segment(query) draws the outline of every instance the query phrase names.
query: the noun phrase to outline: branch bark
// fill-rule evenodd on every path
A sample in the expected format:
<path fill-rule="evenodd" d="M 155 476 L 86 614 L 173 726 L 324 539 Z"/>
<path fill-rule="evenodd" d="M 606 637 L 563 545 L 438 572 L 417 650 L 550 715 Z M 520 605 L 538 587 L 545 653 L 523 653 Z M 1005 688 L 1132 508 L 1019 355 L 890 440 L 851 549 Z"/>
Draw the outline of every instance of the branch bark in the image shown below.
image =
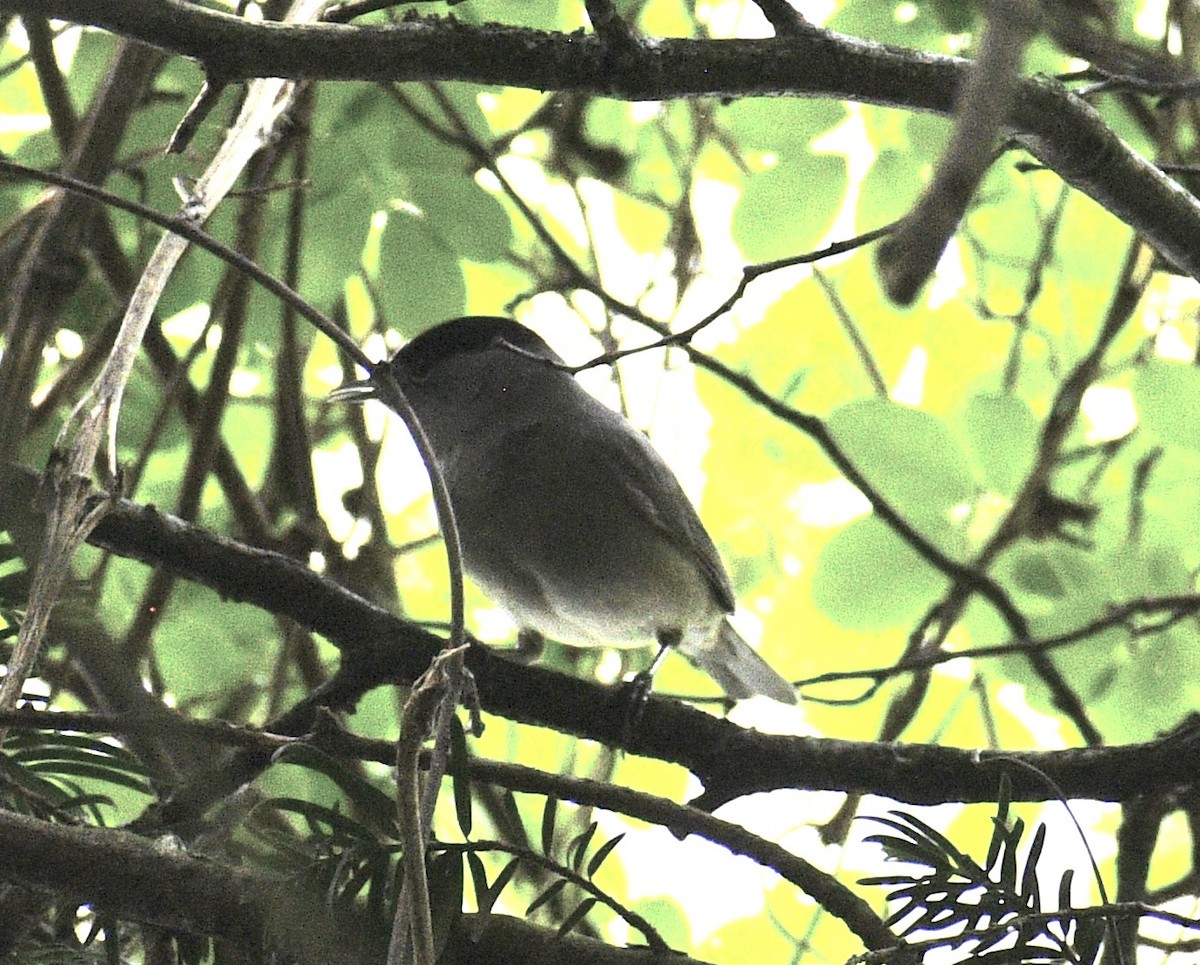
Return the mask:
<path fill-rule="evenodd" d="M 609 45 L 594 34 L 556 33 L 496 24 L 470 26 L 451 19 L 413 17 L 403 23 L 381 26 L 252 22 L 181 0 L 3 0 L 4 9 L 100 27 L 200 61 L 210 76 L 225 81 L 265 76 L 327 80 L 419 81 L 454 80 L 553 91 L 583 91 L 629 101 L 782 96 L 834 98 L 951 116 L 957 95 L 973 68 L 967 60 L 882 45 L 826 31 L 801 31 L 764 40 L 712 40 L 637 38 L 614 60 Z M 1200 205 L 1193 196 L 1120 139 L 1095 110 L 1051 78 L 1027 77 L 1015 82 L 1006 130 L 1037 159 L 1137 231 L 1182 272 L 1200 280 Z"/>
<path fill-rule="evenodd" d="M 68 896 L 125 919 L 155 925 L 180 933 L 218 937 L 244 948 L 281 950 L 301 962 L 352 965 L 366 960 L 362 938 L 349 929 L 335 927 L 321 907 L 320 895 L 305 895 L 296 881 L 246 868 L 234 868 L 214 860 L 160 846 L 140 836 L 116 829 L 59 825 L 7 811 L 0 811 L 0 879 Z"/>
<path fill-rule="evenodd" d="M 1054 786 L 1036 776 L 1041 771 L 1067 797 L 1119 802 L 1194 785 L 1200 766 L 1200 731 L 1194 729 L 1144 744 L 1045 752 L 995 752 L 920 745 L 881 744 L 761 734 L 673 700 L 651 697 L 636 734 L 626 735 L 627 705 L 624 692 L 536 667 L 523 667 L 476 645 L 466 660 L 476 679 L 482 707 L 490 713 L 584 737 L 640 755 L 681 764 L 698 777 L 706 792 L 692 804 L 706 810 L 749 793 L 787 787 L 869 793 L 914 804 L 993 801 L 1001 771 L 1010 770 L 1014 800 L 1049 800 L 1057 796 Z M 321 698 L 350 703 L 373 688 L 417 679 L 443 645 L 442 639 L 393 616 L 288 557 L 242 544 L 127 500 L 118 500 L 91 536 L 92 543 L 209 586 L 228 599 L 245 601 L 292 619 L 336 643 L 354 673 L 336 677 Z M 310 729 L 316 703 L 291 714 L 282 733 L 301 734 Z"/>
<path fill-rule="evenodd" d="M 320 894 L 307 894 L 297 878 L 268 874 L 160 846 L 144 838 L 118 829 L 56 825 L 12 812 L 0 811 L 0 879 L 73 897 L 125 920 L 152 924 L 180 933 L 216 937 L 244 949 L 274 951 L 302 965 L 356 965 L 380 958 L 358 927 L 332 924 Z M 503 915 L 463 915 L 443 961 L 467 965 L 520 961 L 532 964 L 568 961 L 600 965 L 647 962 L 645 949 L 620 948 L 573 934 L 558 939 L 554 932 Z M 671 963 L 702 965 L 693 958 L 672 954 Z"/>

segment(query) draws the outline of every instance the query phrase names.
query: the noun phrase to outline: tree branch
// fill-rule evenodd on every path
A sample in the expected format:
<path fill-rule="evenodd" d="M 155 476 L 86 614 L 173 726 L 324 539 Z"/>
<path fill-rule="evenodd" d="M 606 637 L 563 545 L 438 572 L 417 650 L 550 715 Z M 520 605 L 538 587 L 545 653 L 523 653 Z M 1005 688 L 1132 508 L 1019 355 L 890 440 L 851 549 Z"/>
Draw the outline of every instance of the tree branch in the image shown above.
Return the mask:
<path fill-rule="evenodd" d="M 201 61 L 208 73 L 227 79 L 269 76 L 315 79 L 414 81 L 456 80 L 553 91 L 584 91 L 630 101 L 710 97 L 784 96 L 827 97 L 951 115 L 957 93 L 973 68 L 967 60 L 882 45 L 824 31 L 804 31 L 766 39 L 717 41 L 654 37 L 625 52 L 615 67 L 608 44 L 595 35 L 563 34 L 492 24 L 471 27 L 451 19 L 416 18 L 394 25 L 302 24 L 253 22 L 178 0 L 2 0 L 7 9 L 104 28 Z M 1192 195 L 1121 141 L 1097 112 L 1054 80 L 1028 77 L 1016 81 L 1006 128 L 1037 159 L 1147 238 L 1177 269 L 1200 279 L 1200 206 Z"/>
<path fill-rule="evenodd" d="M 7 811 L 0 811 L 0 879 L 71 896 L 123 919 L 151 924 L 186 934 L 218 936 L 245 948 L 266 948 L 286 952 L 299 962 L 349 965 L 367 960 L 363 940 L 352 928 L 337 928 L 322 908 L 319 894 L 305 896 L 298 881 L 245 868 L 232 868 L 220 862 L 160 846 L 137 835 L 115 829 L 59 825 Z"/>
<path fill-rule="evenodd" d="M 1048 752 L 990 752 L 920 745 L 879 744 L 761 734 L 669 699 L 650 697 L 636 734 L 626 735 L 627 702 L 623 691 L 535 667 L 520 666 L 483 647 L 473 647 L 466 662 L 476 678 L 481 706 L 490 713 L 592 739 L 640 755 L 681 764 L 698 777 L 706 792 L 692 804 L 707 811 L 745 794 L 781 788 L 823 789 L 877 794 L 908 803 L 978 802 L 994 800 L 999 774 L 1015 760 L 1045 774 L 1070 798 L 1116 801 L 1192 786 L 1200 769 L 1200 729 L 1142 744 Z M 352 702 L 372 688 L 417 679 L 444 643 L 440 638 L 393 616 L 288 557 L 241 544 L 127 500 L 117 500 L 91 537 L 93 543 L 210 586 L 224 597 L 248 602 L 292 619 L 331 640 L 343 650 L 343 668 L 324 691 L 271 727 L 281 734 L 300 735 L 310 730 L 318 702 Z M 1014 800 L 1046 800 L 1053 791 L 1024 766 L 1011 771 Z M 209 786 L 205 792 L 220 797 L 223 790 Z M 262 758 L 264 767 L 270 753 L 251 751 Z M 240 775 L 238 768 L 225 767 L 227 774 Z"/>
<path fill-rule="evenodd" d="M 174 850 L 118 829 L 56 825 L 12 812 L 0 811 L 0 878 L 65 895 L 126 920 L 158 925 L 175 932 L 221 938 L 245 949 L 266 949 L 302 965 L 354 965 L 380 959 L 361 925 L 332 923 L 319 893 L 307 894 L 299 876 L 286 877 L 227 865 L 219 861 Z M 600 965 L 647 962 L 645 949 L 620 948 L 578 935 L 557 936 L 550 930 L 497 914 L 462 916 L 443 961 L 460 965 L 479 965 L 520 960 L 528 965 L 566 961 Z M 701 965 L 693 958 L 672 954 L 669 961 L 683 965 Z"/>

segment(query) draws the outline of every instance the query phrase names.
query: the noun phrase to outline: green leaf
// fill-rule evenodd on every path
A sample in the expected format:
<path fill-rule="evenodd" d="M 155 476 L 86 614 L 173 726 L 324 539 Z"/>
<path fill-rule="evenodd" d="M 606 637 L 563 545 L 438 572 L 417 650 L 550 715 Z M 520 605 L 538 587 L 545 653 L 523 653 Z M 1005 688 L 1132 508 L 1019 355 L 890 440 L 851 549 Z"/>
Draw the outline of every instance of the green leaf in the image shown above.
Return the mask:
<path fill-rule="evenodd" d="M 473 823 L 473 811 L 470 774 L 470 755 L 465 732 L 459 719 L 456 715 L 451 718 L 451 738 L 449 758 L 449 768 L 458 826 L 464 838 L 470 839 Z"/>
<path fill-rule="evenodd" d="M 929 175 L 953 126 L 948 119 L 924 114 L 906 114 L 887 108 L 864 106 L 861 112 L 867 137 L 876 152 L 876 157 L 860 186 L 855 225 L 859 231 L 871 230 L 896 221 L 908 213 L 929 179 Z"/>
<path fill-rule="evenodd" d="M 948 523 L 952 509 L 973 500 L 977 488 L 966 459 L 954 436 L 944 421 L 928 413 L 880 398 L 869 398 L 850 403 L 836 410 L 828 420 L 828 430 L 866 480 L 903 515 L 920 523 L 937 525 Z"/>
<path fill-rule="evenodd" d="M 598 828 L 598 822 L 592 821 L 583 832 L 577 835 L 567 848 L 567 855 L 573 871 L 580 873 L 586 853 Z"/>
<path fill-rule="evenodd" d="M 597 851 L 588 864 L 586 873 L 588 878 L 593 877 L 599 869 L 604 861 L 612 852 L 625 836 L 624 831 L 609 840 Z"/>
<path fill-rule="evenodd" d="M 1058 909 L 1068 909 L 1072 907 L 1071 893 L 1072 889 L 1074 873 L 1074 869 L 1068 868 L 1063 873 L 1060 879 L 1058 894 Z"/>
<path fill-rule="evenodd" d="M 976 872 L 981 870 L 973 861 L 956 847 L 947 836 L 913 814 L 902 812 L 892 812 L 900 815 L 910 828 L 910 833 L 914 840 L 926 842 L 931 852 L 939 857 L 940 863 L 955 870 L 966 869 Z"/>
<path fill-rule="evenodd" d="M 935 14 L 939 12 L 936 6 L 925 4 L 912 4 L 902 17 L 899 6 L 881 6 L 872 0 L 845 0 L 828 24 L 831 29 L 882 42 L 941 52 L 949 52 L 946 47 L 946 29 Z"/>
<path fill-rule="evenodd" d="M 1155 358 L 1138 368 L 1134 381 L 1133 390 L 1141 424 L 1155 433 L 1165 441 L 1193 451 L 1200 451 L 1200 367 Z"/>
<path fill-rule="evenodd" d="M 490 893 L 486 869 L 480 856 L 474 850 L 465 850 L 465 855 L 472 882 L 476 906 L 482 914 L 489 911 L 494 901 L 494 897 Z"/>
<path fill-rule="evenodd" d="M 409 335 L 415 334 L 438 322 L 461 315 L 465 304 L 465 281 L 457 256 L 438 232 L 438 228 L 422 216 L 408 211 L 395 211 L 390 213 L 381 239 L 379 285 L 387 324 Z"/>
<path fill-rule="evenodd" d="M 10 784 L 20 788 L 33 797 L 41 800 L 54 807 L 66 807 L 70 797 L 62 788 L 38 775 L 26 766 L 13 761 L 7 753 L 0 753 L 0 775 L 6 784 Z M 6 789 L 3 800 L 12 801 L 12 794 Z"/>
<path fill-rule="evenodd" d="M 426 873 L 429 887 L 430 909 L 433 924 L 435 950 L 439 959 L 450 937 L 458 931 L 462 915 L 462 901 L 464 878 L 464 863 L 462 854 L 457 852 L 446 852 L 433 855 L 428 861 Z"/>
<path fill-rule="evenodd" d="M 1019 819 L 1014 822 L 1011 834 L 1006 843 L 1006 847 L 1002 850 L 1001 861 L 999 868 L 999 883 L 1006 889 L 1010 891 L 1017 891 L 1017 856 L 1015 843 L 1019 841 L 1023 833 L 1024 827 L 1023 821 Z"/>
<path fill-rule="evenodd" d="M 970 31 L 979 24 L 979 10 L 974 0 L 932 0 L 932 6 L 941 24 L 948 33 L 965 33 Z"/>
<path fill-rule="evenodd" d="M 377 838 L 369 827 L 334 809 L 302 799 L 285 797 L 276 797 L 257 804 L 255 810 L 268 809 L 286 813 L 291 813 L 303 818 L 311 829 L 327 835 L 343 844 L 351 844 L 357 842 L 377 843 Z"/>
<path fill-rule="evenodd" d="M 813 575 L 812 596 L 814 605 L 833 621 L 849 629 L 868 632 L 912 624 L 944 589 L 946 578 L 928 564 L 876 517 L 872 516 L 853 521 L 836 534 L 825 546 L 818 557 Z"/>
<path fill-rule="evenodd" d="M 71 734 L 54 731 L 18 731 L 8 736 L 4 744 L 15 760 L 30 762 L 41 760 L 75 760 L 96 762 L 102 760 L 115 769 L 147 777 L 148 772 L 140 760 L 125 747 L 103 739 L 83 734 Z"/>
<path fill-rule="evenodd" d="M 1026 906 L 1031 910 L 1040 910 L 1041 906 L 1040 889 L 1037 874 L 1037 868 L 1044 846 L 1046 834 L 1046 828 L 1045 824 L 1039 824 L 1032 840 L 1025 858 L 1025 867 L 1023 873 L 1019 893 L 1026 898 Z"/>
<path fill-rule="evenodd" d="M 598 902 L 594 897 L 588 897 L 581 902 L 565 919 L 558 929 L 556 935 L 560 939 L 574 929 L 586 916 Z"/>
<path fill-rule="evenodd" d="M 52 778 L 65 775 L 92 779 L 126 788 L 146 794 L 150 794 L 151 790 L 145 779 L 139 776 L 133 776 L 120 769 L 109 767 L 102 762 L 90 762 L 78 760 L 45 760 L 27 765 L 31 772 L 46 775 Z"/>
<path fill-rule="evenodd" d="M 1016 495 L 1036 457 L 1039 429 L 1037 421 L 1027 404 L 1015 395 L 1006 393 L 982 393 L 969 398 L 966 409 L 965 421 L 972 461 L 980 470 L 982 478 L 996 491 L 1005 495 Z"/>
<path fill-rule="evenodd" d="M 830 228 L 846 181 L 846 166 L 844 158 L 803 153 L 796 155 L 768 170 L 750 176 L 734 211 L 733 237 L 749 262 L 762 262 L 812 251 Z"/>
<path fill-rule="evenodd" d="M 321 773 L 335 783 L 351 803 L 355 813 L 359 815 L 380 833 L 395 838 L 399 833 L 395 815 L 396 807 L 394 800 L 385 794 L 345 763 L 308 744 L 301 742 L 294 742 L 283 746 L 273 755 L 272 764 L 291 764 Z"/>
<path fill-rule="evenodd" d="M 508 215 L 496 197 L 484 191 L 467 178 L 467 172 L 463 171 L 460 178 L 448 178 L 443 176 L 425 177 L 411 190 L 410 197 L 439 237 L 457 256 L 483 262 L 500 259 L 512 242 L 511 222 Z"/>
<path fill-rule="evenodd" d="M 520 866 L 520 858 L 512 858 L 505 866 L 497 876 L 492 885 L 488 895 L 487 908 L 493 907 L 503 890 L 514 877 Z"/>
<path fill-rule="evenodd" d="M 992 820 L 992 833 L 989 841 L 988 852 L 982 867 L 989 871 L 993 868 L 998 857 L 1009 829 L 1008 818 L 1011 800 L 1011 779 L 1007 772 L 1002 772 L 999 788 L 996 813 Z"/>
<path fill-rule="evenodd" d="M 767 101 L 744 99 L 726 107 L 718 117 L 736 138 L 738 144 L 751 158 L 752 172 L 746 180 L 733 215 L 732 235 L 747 259 L 753 263 L 810 251 L 828 231 L 850 183 L 844 155 L 815 153 L 811 143 L 846 118 L 843 108 L 831 102 Z"/>
<path fill-rule="evenodd" d="M 331 905 L 335 906 L 340 913 L 346 913 L 353 908 L 359 894 L 378 880 L 376 855 L 364 854 L 355 846 L 349 846 L 342 854 L 331 877 L 329 887 Z"/>
<path fill-rule="evenodd" d="M 543 810 L 541 829 L 541 847 L 543 855 L 550 856 L 553 852 L 555 826 L 559 802 L 556 796 L 551 795 L 546 798 Z"/>
<path fill-rule="evenodd" d="M 539 908 L 556 897 L 566 886 L 568 883 L 566 879 L 559 879 L 546 889 L 530 903 L 526 910 L 526 916 L 529 917 Z"/>

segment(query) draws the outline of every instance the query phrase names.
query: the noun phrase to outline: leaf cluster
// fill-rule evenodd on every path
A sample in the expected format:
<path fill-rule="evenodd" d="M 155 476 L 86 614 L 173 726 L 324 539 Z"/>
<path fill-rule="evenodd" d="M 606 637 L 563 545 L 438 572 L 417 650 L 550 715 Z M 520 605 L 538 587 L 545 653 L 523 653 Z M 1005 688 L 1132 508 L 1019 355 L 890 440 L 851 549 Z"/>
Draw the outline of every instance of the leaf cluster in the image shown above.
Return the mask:
<path fill-rule="evenodd" d="M 395 817 L 395 805 L 375 782 L 346 764 L 310 746 L 297 743 L 275 754 L 274 766 L 295 765 L 333 781 L 340 793 L 332 804 L 292 797 L 266 797 L 247 815 L 246 829 L 252 837 L 243 844 L 257 851 L 257 861 L 298 876 L 324 896 L 325 907 L 338 918 L 359 920 L 363 927 L 385 936 L 394 917 L 404 875 L 403 852 Z M 428 847 L 427 871 L 440 947 L 444 947 L 461 924 L 463 887 L 468 875 L 476 911 L 482 919 L 517 900 L 504 894 L 522 889 L 531 893 L 522 901 L 525 918 L 553 909 L 556 934 L 561 937 L 580 927 L 596 906 L 604 906 L 644 933 L 652 947 L 666 948 L 646 921 L 626 908 L 594 879 L 625 836 L 619 833 L 597 844 L 598 821 L 591 821 L 561 847 L 555 842 L 561 803 L 551 795 L 544 802 L 537 848 L 487 839 L 471 840 L 472 820 L 458 821 L 461 841 L 432 840 Z M 504 806 L 513 814 L 518 811 L 510 793 Z M 509 858 L 497 870 L 493 859 L 505 856 Z M 572 888 L 580 897 L 567 899 Z"/>
<path fill-rule="evenodd" d="M 49 731 L 15 731 L 6 736 L 0 752 L 0 805 L 18 812 L 37 815 L 47 820 L 105 822 L 102 808 L 116 805 L 113 797 L 99 788 L 131 791 L 141 795 L 153 794 L 146 767 L 135 755 L 117 742 L 88 735 Z"/>
<path fill-rule="evenodd" d="M 1071 895 L 1075 869 L 1067 868 L 1058 880 L 1057 903 L 1047 915 L 1039 882 L 1040 863 L 1045 855 L 1047 826 L 1039 822 L 1027 841 L 1025 820 L 1009 815 L 1011 784 L 1005 776 L 992 824 L 993 831 L 982 864 L 958 848 L 948 837 L 912 813 L 893 809 L 887 817 L 875 816 L 867 819 L 890 830 L 868 836 L 866 840 L 882 846 L 888 860 L 916 866 L 916 871 L 863 878 L 861 884 L 886 888 L 889 903 L 897 907 L 887 918 L 888 925 L 902 925 L 901 935 L 930 937 L 922 946 L 928 950 L 969 948 L 969 960 L 1000 965 L 1043 965 L 1047 963 L 1095 963 L 1106 928 L 1103 918 L 1078 919 L 1072 912 Z"/>

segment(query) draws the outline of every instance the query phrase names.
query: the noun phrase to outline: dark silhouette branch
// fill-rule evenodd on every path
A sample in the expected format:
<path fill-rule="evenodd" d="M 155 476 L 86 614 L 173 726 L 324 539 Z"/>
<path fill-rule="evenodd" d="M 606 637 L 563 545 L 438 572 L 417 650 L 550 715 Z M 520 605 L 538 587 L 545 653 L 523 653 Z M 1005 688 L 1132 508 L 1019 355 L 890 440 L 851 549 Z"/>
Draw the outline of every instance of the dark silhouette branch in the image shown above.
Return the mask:
<path fill-rule="evenodd" d="M 614 59 L 610 44 L 596 35 L 555 33 L 495 24 L 469 26 L 450 19 L 412 17 L 401 24 L 374 26 L 339 24 L 292 25 L 249 21 L 178 0 L 4 0 L 7 9 L 97 26 L 200 61 L 209 75 L 231 80 L 262 76 L 333 80 L 465 81 L 562 92 L 579 91 L 630 101 L 775 96 L 824 97 L 949 115 L 973 65 L 967 60 L 882 45 L 824 31 L 799 31 L 772 38 L 748 40 L 635 39 Z M 1200 207 L 1193 196 L 1122 141 L 1097 112 L 1053 79 L 1024 77 L 1015 83 L 1005 130 L 1041 162 L 1139 232 L 1181 271 L 1200 279 Z"/>
<path fill-rule="evenodd" d="M 67 895 L 123 919 L 155 925 L 178 933 L 219 937 L 244 948 L 283 951 L 298 962 L 346 965 L 367 961 L 361 931 L 333 924 L 322 907 L 319 894 L 306 895 L 295 880 L 250 869 L 230 867 L 216 860 L 166 848 L 137 835 L 116 829 L 59 825 L 7 811 L 0 811 L 0 879 L 40 890 Z"/>
<path fill-rule="evenodd" d="M 692 804 L 706 811 L 745 794 L 785 787 L 871 793 L 910 803 L 974 802 L 994 800 L 999 774 L 1014 758 L 1039 769 L 1070 798 L 1116 801 L 1193 786 L 1200 756 L 1200 732 L 1186 731 L 1144 744 L 1047 752 L 990 752 L 920 745 L 878 744 L 761 734 L 663 697 L 650 698 L 636 734 L 627 736 L 625 692 L 535 667 L 520 666 L 478 645 L 466 661 L 476 678 L 481 706 L 490 713 L 584 737 L 633 753 L 680 764 L 698 777 L 706 792 Z M 342 666 L 328 684 L 268 728 L 282 735 L 299 736 L 312 730 L 318 705 L 349 705 L 374 688 L 417 679 L 441 647 L 443 639 L 395 617 L 282 554 L 253 548 L 125 500 L 118 500 L 93 534 L 91 541 L 111 551 L 175 571 L 180 576 L 208 585 L 226 598 L 250 602 L 322 634 L 342 650 Z M 1048 786 L 1020 769 L 1012 774 L 1014 800 L 1046 800 Z M 251 749 L 246 765 L 265 768 L 271 754 Z M 213 782 L 196 781 L 214 801 L 225 792 Z M 230 782 L 244 780 L 237 768 L 223 767 Z"/>
<path fill-rule="evenodd" d="M 955 112 L 955 131 L 930 181 L 902 228 L 877 249 L 879 272 L 890 298 L 901 304 L 910 305 L 932 275 L 938 261 L 964 215 L 994 157 L 1004 119 L 1009 117 L 1027 47 L 1037 33 L 1038 7 L 1030 0 L 1006 0 L 985 6 L 985 22 L 976 65 L 961 90 Z"/>
<path fill-rule="evenodd" d="M 381 959 L 368 927 L 353 921 L 332 922 L 320 892 L 307 892 L 299 877 L 270 874 L 171 849 L 118 829 L 58 825 L 10 812 L 0 812 L 0 880 L 19 882 L 42 891 L 65 895 L 125 920 L 159 926 L 177 933 L 215 937 L 256 953 L 273 952 L 300 965 L 355 965 Z M 577 935 L 556 937 L 553 931 L 498 914 L 462 916 L 441 962 L 475 965 L 519 960 L 531 964 L 568 961 L 600 965 L 646 962 L 645 949 L 616 947 Z M 695 958 L 672 954 L 669 961 L 683 965 L 700 965 Z"/>

